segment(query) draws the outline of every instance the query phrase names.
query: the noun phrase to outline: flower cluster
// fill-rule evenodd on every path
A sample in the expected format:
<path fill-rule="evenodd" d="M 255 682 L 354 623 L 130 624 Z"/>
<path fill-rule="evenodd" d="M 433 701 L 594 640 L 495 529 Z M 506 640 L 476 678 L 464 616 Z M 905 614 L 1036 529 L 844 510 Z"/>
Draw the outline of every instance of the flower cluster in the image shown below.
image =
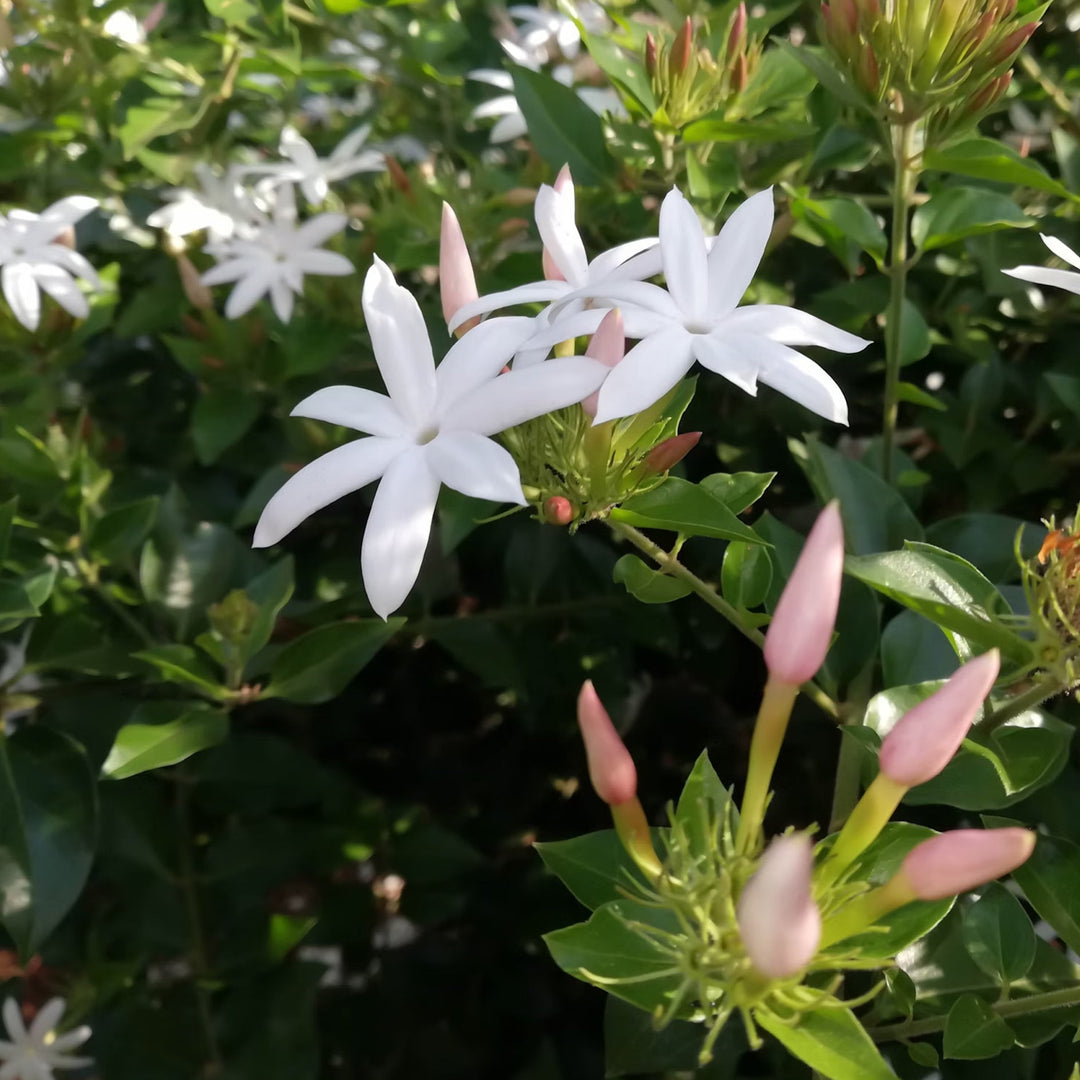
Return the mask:
<path fill-rule="evenodd" d="M 879 749 L 878 773 L 838 833 L 813 844 L 808 834 L 789 832 L 766 845 L 762 828 L 769 785 L 799 684 L 811 677 L 825 658 L 836 616 L 843 568 L 843 532 L 837 503 L 821 512 L 770 622 L 764 652 L 769 675 L 752 742 L 746 790 L 737 818 L 729 802 L 721 820 L 707 819 L 693 832 L 673 814 L 662 859 L 656 852 L 637 794 L 635 766 L 590 683 L 579 697 L 579 720 L 594 790 L 610 806 L 617 834 L 648 884 L 635 889 L 646 905 L 671 912 L 678 934 L 638 921 L 626 925 L 669 959 L 680 982 L 659 1014 L 662 1021 L 693 1015 L 707 1026 L 700 1060 L 708 1061 L 716 1038 L 731 1014 L 741 1014 L 753 1046 L 761 1043 L 756 1029 L 798 1024 L 802 1015 L 819 1008 L 848 1009 L 867 998 L 843 1001 L 835 997 L 843 970 L 884 968 L 894 962 L 895 950 L 876 946 L 894 911 L 911 903 L 946 900 L 1015 869 L 1032 853 L 1035 835 L 1021 828 L 967 829 L 934 835 L 914 845 L 883 883 L 871 879 L 874 866 L 861 862 L 908 790 L 937 776 L 959 748 L 998 677 L 998 652 L 988 652 L 962 666 L 943 686 L 894 723 Z M 578 970 L 581 978 L 609 987 L 619 986 L 619 977 L 598 979 Z"/>
<path fill-rule="evenodd" d="M 24 1023 L 19 1006 L 14 998 L 9 997 L 4 1000 L 2 1014 L 9 1040 L 0 1040 L 0 1080 L 53 1080 L 55 1070 L 77 1069 L 92 1064 L 92 1059 L 73 1055 L 71 1051 L 75 1050 L 91 1036 L 90 1027 L 82 1026 L 60 1035 L 56 1034 L 55 1029 L 66 1009 L 66 1001 L 55 997 L 39 1009 L 28 1029 Z"/>

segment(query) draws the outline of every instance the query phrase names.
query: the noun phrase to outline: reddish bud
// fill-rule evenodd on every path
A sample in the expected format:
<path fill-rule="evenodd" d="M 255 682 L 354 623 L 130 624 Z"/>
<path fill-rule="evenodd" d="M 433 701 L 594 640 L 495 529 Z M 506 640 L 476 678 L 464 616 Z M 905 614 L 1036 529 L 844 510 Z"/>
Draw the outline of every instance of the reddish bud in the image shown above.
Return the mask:
<path fill-rule="evenodd" d="M 674 76 L 684 74 L 688 69 L 693 51 L 693 41 L 694 33 L 692 19 L 687 16 L 683 26 L 674 40 L 668 60 L 669 75 Z"/>
<path fill-rule="evenodd" d="M 543 503 L 543 517 L 546 522 L 553 525 L 566 526 L 574 520 L 574 512 L 573 507 L 569 500 L 562 496 L 551 496 Z"/>
<path fill-rule="evenodd" d="M 735 92 L 740 93 L 744 90 L 749 80 L 748 63 L 745 54 L 737 56 L 732 68 L 731 87 Z"/>
<path fill-rule="evenodd" d="M 849 35 L 856 35 L 858 28 L 858 12 L 855 6 L 854 0 L 834 0 L 834 7 L 838 15 L 842 22 L 843 27 Z"/>
<path fill-rule="evenodd" d="M 872 95 L 876 95 L 879 89 L 880 81 L 879 67 L 873 49 L 869 44 L 865 44 L 858 60 L 858 79 L 863 88 Z"/>
<path fill-rule="evenodd" d="M 732 19 L 730 32 L 728 38 L 726 56 L 730 62 L 743 51 L 746 42 L 747 24 L 747 13 L 745 3 L 741 1 Z"/>
<path fill-rule="evenodd" d="M 646 470 L 651 473 L 659 474 L 667 472 L 686 456 L 699 442 L 702 432 L 698 431 L 678 434 L 667 439 L 652 448 L 647 455 L 644 462 Z"/>
<path fill-rule="evenodd" d="M 609 805 L 613 807 L 636 798 L 636 768 L 632 758 L 618 734 L 590 680 L 583 684 L 577 703 L 578 722 L 586 750 L 590 780 L 598 796 Z"/>
<path fill-rule="evenodd" d="M 646 73 L 650 80 L 655 77 L 658 67 L 658 59 L 656 42 L 651 33 L 647 33 L 645 43 L 645 56 L 644 60 Z"/>
<path fill-rule="evenodd" d="M 1017 0 L 1002 0 L 997 9 L 997 21 L 1004 22 L 1008 20 L 1015 13 L 1017 6 Z"/>
<path fill-rule="evenodd" d="M 410 201 L 415 201 L 411 182 L 402 166 L 392 155 L 384 154 L 386 168 L 392 184 L 397 189 Z"/>
<path fill-rule="evenodd" d="M 211 291 L 202 281 L 198 272 L 186 255 L 182 253 L 177 256 L 177 264 L 183 290 L 190 303 L 196 308 L 202 310 L 210 310 L 213 306 L 213 299 Z"/>
<path fill-rule="evenodd" d="M 607 313 L 594 333 L 586 350 L 586 356 L 596 360 L 608 367 L 613 368 L 622 360 L 625 354 L 625 337 L 622 312 L 616 307 Z M 582 407 L 587 416 L 594 418 L 597 412 L 599 389 L 582 401 Z"/>
<path fill-rule="evenodd" d="M 916 898 L 923 900 L 937 900 L 952 897 L 1009 873 L 1026 861 L 1034 849 L 1036 841 L 1034 832 L 1021 828 L 955 830 L 943 833 L 919 844 L 905 858 L 900 872 Z"/>
<path fill-rule="evenodd" d="M 968 47 L 969 51 L 974 51 L 986 38 L 993 27 L 996 23 L 996 18 L 993 12 L 987 10 L 977 22 L 968 39 Z"/>
<path fill-rule="evenodd" d="M 991 64 L 997 64 L 1007 61 L 1026 43 L 1040 24 L 1037 22 L 1033 22 L 1019 28 L 1008 35 L 995 49 L 991 57 Z"/>
<path fill-rule="evenodd" d="M 142 27 L 145 33 L 149 34 L 156 28 L 166 13 L 167 7 L 165 0 L 160 0 L 151 9 L 142 22 Z"/>
<path fill-rule="evenodd" d="M 448 323 L 460 307 L 477 299 L 478 295 L 472 264 L 460 225 L 453 210 L 448 203 L 443 202 L 440 241 L 439 270 L 440 291 L 443 315 Z M 478 316 L 465 322 L 456 332 L 460 337 L 480 321 Z"/>

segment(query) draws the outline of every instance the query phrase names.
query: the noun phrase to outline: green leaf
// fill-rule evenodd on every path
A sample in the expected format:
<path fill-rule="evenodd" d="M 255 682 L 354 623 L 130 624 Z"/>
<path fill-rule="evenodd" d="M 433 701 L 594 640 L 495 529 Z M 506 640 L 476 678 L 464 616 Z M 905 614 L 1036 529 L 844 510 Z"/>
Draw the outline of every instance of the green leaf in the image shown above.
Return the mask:
<path fill-rule="evenodd" d="M 207 11 L 210 15 L 221 19 L 229 26 L 246 26 L 259 12 L 257 6 L 248 0 L 204 0 Z"/>
<path fill-rule="evenodd" d="M 987 1002 L 973 994 L 967 994 L 956 1001 L 947 1016 L 943 1044 L 944 1057 L 948 1059 L 975 1060 L 995 1057 L 1013 1046 L 1014 1034 L 1002 1018 L 992 1010 Z"/>
<path fill-rule="evenodd" d="M 850 1009 L 831 1008 L 804 1013 L 797 1024 L 785 1023 L 769 1013 L 757 1009 L 753 1015 L 757 1024 L 775 1038 L 793 1055 L 830 1080 L 896 1080 L 895 1075 L 886 1063 L 860 1022 Z"/>
<path fill-rule="evenodd" d="M 957 657 L 943 631 L 913 611 L 903 610 L 890 620 L 881 634 L 881 651 L 882 681 L 887 686 L 893 687 L 948 678 L 958 667 Z"/>
<path fill-rule="evenodd" d="M 703 536 L 719 539 L 743 540 L 753 544 L 765 543 L 750 527 L 742 523 L 728 507 L 702 487 L 676 477 L 669 477 L 661 486 L 647 493 L 633 497 L 610 513 L 611 519 L 635 526 L 666 529 L 688 536 Z"/>
<path fill-rule="evenodd" d="M 1021 555 L 1029 559 L 1036 554 L 1045 534 L 1045 529 L 1014 517 L 990 513 L 966 513 L 938 521 L 928 527 L 926 539 L 933 544 L 965 559 L 974 565 L 991 581 L 998 582 L 1015 578 L 1019 570 L 1014 551 L 1017 533 L 1022 530 L 1021 543 Z"/>
<path fill-rule="evenodd" d="M 946 148 L 926 151 L 923 159 L 924 169 L 991 180 L 1012 186 L 1023 186 L 1051 193 L 1063 198 L 1074 199 L 1073 195 L 1060 183 L 1052 178 L 1033 159 L 1023 157 L 1002 142 L 988 138 L 974 138 Z"/>
<path fill-rule="evenodd" d="M 797 197 L 792 206 L 793 213 L 817 233 L 851 273 L 856 273 L 860 262 L 860 252 L 868 252 L 879 266 L 883 263 L 887 249 L 887 238 L 876 218 L 866 206 L 852 198 L 813 199 Z"/>
<path fill-rule="evenodd" d="M 911 233 L 916 245 L 926 251 L 946 246 L 964 238 L 1003 228 L 1028 226 L 1030 222 L 1019 206 L 1006 196 L 983 188 L 967 187 L 951 187 L 939 192 L 915 210 L 912 221 Z"/>
<path fill-rule="evenodd" d="M 215 698 L 222 698 L 226 692 L 213 672 L 191 646 L 177 644 L 152 647 L 134 654 L 135 658 L 145 662 L 157 670 L 167 681 L 190 687 Z"/>
<path fill-rule="evenodd" d="M 722 564 L 721 579 L 723 595 L 731 604 L 744 609 L 754 608 L 763 603 L 768 593 L 772 578 L 772 563 L 767 550 L 757 545 L 750 545 L 740 541 L 732 541 L 725 550 Z"/>
<path fill-rule="evenodd" d="M 789 142 L 793 140 L 812 137 L 817 131 L 816 127 L 808 123 L 780 120 L 728 121 L 719 116 L 715 118 L 705 117 L 686 126 L 681 135 L 683 142 L 690 144 L 704 142 L 721 143 L 758 143 Z"/>
<path fill-rule="evenodd" d="M 1047 921 L 1073 951 L 1080 949 L 1080 846 L 1062 838 L 1040 834 L 1032 856 L 1013 872 L 1013 877 L 1023 890 L 1026 898 L 1042 918 Z"/>
<path fill-rule="evenodd" d="M 1035 957 L 1035 935 L 1030 921 L 1019 902 L 1001 884 L 991 883 L 985 887 L 980 898 L 967 910 L 963 925 L 964 940 L 970 957 L 982 970 L 1006 984 L 1022 978 L 1031 967 Z"/>
<path fill-rule="evenodd" d="M 91 527 L 86 545 L 92 555 L 106 562 L 113 562 L 126 557 L 144 542 L 154 524 L 158 511 L 159 499 L 155 495 L 125 505 L 108 512 Z"/>
<path fill-rule="evenodd" d="M 142 704 L 136 709 L 130 722 L 120 728 L 102 768 L 102 777 L 117 780 L 125 779 L 153 769 L 174 765 L 205 749 L 223 742 L 229 734 L 228 713 L 209 705 L 182 701 L 158 701 Z"/>
<path fill-rule="evenodd" d="M 728 818 L 732 794 L 721 782 L 709 759 L 707 751 L 703 751 L 699 756 L 684 785 L 675 813 L 676 824 L 685 832 L 692 853 L 704 855 L 714 848 L 717 833 L 725 828 L 725 824 L 737 825 L 738 814 L 732 809 Z"/>
<path fill-rule="evenodd" d="M 785 53 L 793 57 L 815 76 L 818 81 L 829 94 L 838 100 L 863 110 L 866 106 L 863 97 L 840 73 L 835 64 L 822 47 L 804 46 L 797 47 L 782 38 L 776 38 L 772 41 Z"/>
<path fill-rule="evenodd" d="M 140 104 L 129 107 L 119 131 L 119 135 L 125 160 L 130 160 L 149 143 L 161 136 L 190 128 L 198 121 L 199 114 L 211 99 L 208 94 L 204 100 L 204 105 L 197 111 L 193 109 L 191 100 L 187 98 L 171 98 L 158 97 L 148 98 Z"/>
<path fill-rule="evenodd" d="M 244 590 L 248 597 L 258 608 L 258 612 L 252 624 L 250 631 L 240 649 L 242 663 L 246 663 L 258 653 L 270 641 L 279 613 L 292 596 L 294 588 L 294 564 L 292 556 L 287 556 L 248 583 Z"/>
<path fill-rule="evenodd" d="M 40 613 L 38 607 L 22 585 L 14 582 L 1 582 L 0 587 L 0 619 L 6 624 L 5 628 L 10 629 L 25 619 L 37 617 Z"/>
<path fill-rule="evenodd" d="M 564 86 L 548 75 L 511 64 L 515 95 L 528 126 L 529 136 L 539 153 L 554 170 L 568 164 L 577 184 L 585 186 L 602 186 L 614 175 L 615 163 L 608 150 L 602 121 L 577 95 L 573 89 Z"/>
<path fill-rule="evenodd" d="M 901 312 L 901 326 L 899 350 L 900 364 L 904 366 L 923 358 L 930 352 L 931 340 L 929 327 L 923 315 L 913 302 L 904 297 Z"/>
<path fill-rule="evenodd" d="M 907 543 L 904 550 L 849 557 L 845 564 L 846 572 L 894 600 L 929 619 L 935 624 L 985 648 L 998 647 L 1008 656 L 1023 661 L 1030 653 L 1030 645 L 993 616 L 1010 613 L 1007 603 L 995 587 L 972 565 L 960 557 L 929 544 Z"/>
<path fill-rule="evenodd" d="M 85 751 L 79 743 L 55 730 L 38 725 L 23 727 L 6 742 L 11 774 L 0 778 L 0 787 L 14 782 L 14 792 L 7 792 L 3 799 L 9 812 L 18 806 L 13 822 L 5 822 L 6 839 L 21 820 L 24 839 L 5 849 L 0 871 L 0 882 L 10 886 L 18 873 L 19 860 L 27 854 L 29 892 L 20 899 L 5 894 L 5 901 L 14 901 L 13 910 L 6 907 L 1 917 L 24 957 L 38 950 L 76 901 L 89 874 L 97 839 L 97 793 Z"/>
<path fill-rule="evenodd" d="M 630 55 L 604 34 L 586 33 L 582 34 L 584 43 L 591 57 L 614 84 L 621 88 L 634 98 L 649 117 L 656 111 L 656 104 L 650 81 L 639 58 Z"/>
<path fill-rule="evenodd" d="M 7 559 L 11 532 L 19 504 L 17 495 L 0 504 L 0 561 Z"/>
<path fill-rule="evenodd" d="M 613 580 L 624 585 L 627 591 L 641 602 L 651 604 L 668 603 L 686 596 L 692 591 L 685 582 L 652 569 L 635 555 L 628 554 L 621 557 L 616 563 L 613 569 Z"/>
<path fill-rule="evenodd" d="M 316 704 L 330 700 L 340 694 L 355 675 L 376 655 L 379 650 L 406 623 L 406 619 L 399 617 L 386 620 L 370 619 L 332 623 L 314 629 L 286 645 L 277 655 L 271 669 L 271 680 L 260 697 L 280 697 L 297 703 Z"/>
<path fill-rule="evenodd" d="M 928 392 L 913 384 L 905 381 L 899 381 L 897 385 L 897 396 L 899 400 L 932 409 L 941 412 L 948 412 L 948 406 Z"/>
<path fill-rule="evenodd" d="M 634 883 L 645 884 L 644 879 L 627 853 L 614 830 L 604 830 L 562 841 L 535 843 L 533 846 L 549 871 L 556 875 L 576 898 L 588 909 L 594 910 L 621 897 L 625 889 Z"/>
<path fill-rule="evenodd" d="M 192 415 L 192 435 L 200 464 L 207 465 L 214 463 L 222 453 L 245 435 L 259 415 L 260 407 L 258 397 L 249 391 L 238 388 L 213 388 L 201 395 L 195 405 Z"/>
<path fill-rule="evenodd" d="M 768 488 L 776 476 L 776 472 L 764 473 L 741 472 L 733 474 L 718 473 L 707 476 L 700 481 L 700 485 L 707 493 L 725 504 L 732 513 L 741 514 L 758 500 Z"/>

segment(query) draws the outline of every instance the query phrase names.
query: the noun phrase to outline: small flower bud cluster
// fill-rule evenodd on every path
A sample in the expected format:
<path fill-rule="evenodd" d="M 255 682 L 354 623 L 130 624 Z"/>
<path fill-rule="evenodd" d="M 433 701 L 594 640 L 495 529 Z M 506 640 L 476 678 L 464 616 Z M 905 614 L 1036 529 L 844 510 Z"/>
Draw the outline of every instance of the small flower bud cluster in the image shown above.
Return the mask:
<path fill-rule="evenodd" d="M 908 123 L 927 118 L 931 140 L 981 115 L 999 100 L 1010 83 L 1012 62 L 1039 24 L 1016 13 L 1017 0 L 824 0 L 821 9 L 822 39 L 852 83 L 876 112 L 891 123 Z"/>
<path fill-rule="evenodd" d="M 748 33 L 748 18 L 745 3 L 740 3 L 730 18 L 726 30 L 723 50 L 715 56 L 706 48 L 697 45 L 693 20 L 688 16 L 670 44 L 661 44 L 649 33 L 646 38 L 644 61 L 659 113 L 677 130 L 709 113 L 729 109 L 745 89 L 760 62 L 762 42 Z"/>

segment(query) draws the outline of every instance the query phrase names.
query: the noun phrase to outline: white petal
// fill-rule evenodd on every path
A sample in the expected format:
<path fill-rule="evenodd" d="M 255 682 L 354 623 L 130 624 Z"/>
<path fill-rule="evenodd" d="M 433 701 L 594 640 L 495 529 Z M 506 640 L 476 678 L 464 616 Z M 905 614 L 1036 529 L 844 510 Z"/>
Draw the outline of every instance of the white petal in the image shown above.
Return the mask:
<path fill-rule="evenodd" d="M 604 281 L 627 280 L 642 280 L 660 273 L 662 269 L 662 258 L 658 238 L 647 238 L 618 245 L 596 257 L 589 266 L 588 275 L 590 283 Z"/>
<path fill-rule="evenodd" d="M 228 297 L 224 309 L 225 316 L 230 319 L 235 319 L 247 313 L 270 288 L 275 278 L 275 272 L 272 266 L 252 273 L 240 279 Z"/>
<path fill-rule="evenodd" d="M 292 239 L 297 247 L 318 247 L 331 237 L 342 231 L 347 225 L 347 215 L 336 213 L 323 213 L 309 219 L 297 228 Z"/>
<path fill-rule="evenodd" d="M 580 287 L 586 284 L 588 272 L 588 262 L 584 246 L 575 222 L 575 200 L 573 183 L 568 183 L 561 192 L 548 185 L 541 185 L 536 197 L 534 210 L 537 226 L 546 249 L 565 279 L 574 287 Z"/>
<path fill-rule="evenodd" d="M 489 142 L 495 145 L 512 141 L 528 134 L 527 123 L 523 114 L 518 110 L 503 116 L 492 128 L 489 134 Z"/>
<path fill-rule="evenodd" d="M 279 152 L 301 166 L 306 171 L 318 165 L 318 157 L 310 143 L 299 134 L 296 129 L 291 126 L 286 126 L 282 131 L 279 146 Z"/>
<path fill-rule="evenodd" d="M 389 397 L 368 389 L 344 385 L 334 385 L 319 390 L 305 398 L 292 409 L 290 415 L 313 419 L 340 425 L 373 435 L 394 439 L 406 437 L 408 431 Z"/>
<path fill-rule="evenodd" d="M 352 263 L 344 256 L 335 252 L 316 249 L 298 252 L 290 257 L 290 262 L 305 274 L 316 274 L 336 276 L 342 276 L 354 273 L 355 269 Z"/>
<path fill-rule="evenodd" d="M 714 335 L 694 335 L 691 344 L 696 360 L 709 370 L 722 376 L 752 396 L 756 396 L 757 388 L 758 365 L 753 358 L 753 347 L 759 339 L 735 338 L 731 340 Z"/>
<path fill-rule="evenodd" d="M 440 430 L 461 430 L 491 435 L 552 411 L 580 402 L 599 387 L 610 370 L 596 361 L 582 357 L 554 358 L 541 364 L 507 373 L 485 383 L 458 401 L 441 416 Z"/>
<path fill-rule="evenodd" d="M 1072 293 L 1080 295 L 1080 273 L 1072 271 L 1045 268 L 1036 266 L 1023 265 L 1014 268 L 1001 271 L 1006 275 L 1036 284 L 1062 288 Z"/>
<path fill-rule="evenodd" d="M 331 160 L 335 162 L 346 161 L 354 157 L 366 141 L 371 131 L 371 124 L 364 124 L 357 128 L 347 136 L 343 138 L 331 154 Z"/>
<path fill-rule="evenodd" d="M 496 376 L 532 334 L 535 323 L 533 319 L 522 317 L 502 317 L 487 320 L 474 327 L 452 346 L 436 370 L 439 407 L 443 411 L 454 401 L 487 380 Z"/>
<path fill-rule="evenodd" d="M 87 196 L 70 196 L 61 199 L 49 206 L 40 216 L 41 223 L 56 227 L 53 235 L 65 227 L 76 223 L 99 205 L 97 200 Z"/>
<path fill-rule="evenodd" d="M 49 1045 L 49 1051 L 53 1054 L 63 1055 L 81 1045 L 91 1036 L 91 1030 L 89 1026 L 83 1025 L 56 1037 Z"/>
<path fill-rule="evenodd" d="M 39 324 L 41 304 L 40 294 L 29 265 L 24 263 L 4 265 L 0 270 L 0 287 L 17 320 L 30 331 L 36 330 Z"/>
<path fill-rule="evenodd" d="M 28 1033 L 22 1018 L 20 1006 L 14 997 L 6 997 L 2 1007 L 2 1016 L 7 1033 L 16 1045 L 20 1045 L 26 1040 Z"/>
<path fill-rule="evenodd" d="M 1040 234 L 1040 238 L 1048 249 L 1058 257 L 1075 268 L 1080 269 L 1080 256 L 1056 237 L 1046 234 Z"/>
<path fill-rule="evenodd" d="M 494 117 L 506 118 L 510 116 L 521 121 L 523 131 L 519 133 L 524 134 L 524 119 L 515 97 L 511 94 L 497 97 L 481 104 L 475 108 L 471 114 L 471 119 L 488 119 Z"/>
<path fill-rule="evenodd" d="M 506 91 L 512 91 L 514 86 L 512 74 L 502 69 L 476 69 L 466 74 L 467 78 L 493 86 Z M 496 100 L 505 100 L 509 98 L 516 108 L 516 100 L 512 93 Z"/>
<path fill-rule="evenodd" d="M 689 332 L 680 326 L 673 326 L 641 340 L 609 374 L 600 391 L 594 423 L 636 414 L 652 405 L 677 384 L 693 364 Z"/>
<path fill-rule="evenodd" d="M 70 276 L 61 267 L 49 266 L 39 266 L 35 269 L 34 276 L 37 284 L 68 312 L 78 318 L 86 318 L 89 312 L 87 299 Z"/>
<path fill-rule="evenodd" d="M 546 352 L 555 344 L 594 333 L 609 309 L 603 305 L 583 310 L 548 308 L 542 313 L 543 321 L 538 316 L 538 327 L 524 344 L 527 349 L 542 349 Z"/>
<path fill-rule="evenodd" d="M 284 323 L 289 323 L 294 305 L 294 293 L 283 279 L 274 279 L 270 285 L 270 296 L 273 309 L 280 320 Z"/>
<path fill-rule="evenodd" d="M 441 482 L 451 488 L 472 497 L 500 502 L 509 502 L 525 505 L 518 467 L 510 453 L 491 439 L 471 432 L 443 432 L 425 448 L 429 465 Z"/>
<path fill-rule="evenodd" d="M 330 451 L 306 466 L 288 480 L 271 498 L 264 509 L 256 526 L 253 547 L 267 547 L 277 543 L 310 515 L 381 476 L 393 460 L 408 449 L 408 445 L 400 440 L 372 437 L 354 441 Z"/>
<path fill-rule="evenodd" d="M 461 306 L 448 323 L 448 328 L 452 332 L 469 319 L 501 308 L 523 303 L 542 302 L 554 300 L 567 294 L 572 288 L 566 281 L 539 281 L 500 292 L 489 294 Z"/>
<path fill-rule="evenodd" d="M 661 205 L 659 230 L 663 267 L 669 293 L 684 315 L 692 319 L 703 319 L 706 310 L 708 278 L 707 261 L 703 229 L 693 208 L 677 188 L 672 188 Z"/>
<path fill-rule="evenodd" d="M 618 306 L 624 310 L 633 307 L 658 312 L 673 320 L 683 322 L 684 314 L 673 295 L 669 291 L 650 283 L 629 280 L 615 281 L 610 278 L 595 289 L 590 287 L 570 295 L 564 301 L 582 296 L 590 296 L 608 306 Z"/>
<path fill-rule="evenodd" d="M 47 1035 L 54 1029 L 61 1018 L 66 1008 L 66 1002 L 64 998 L 56 997 L 49 1000 L 36 1014 L 29 1028 L 29 1036 L 37 1044 L 43 1043 Z"/>
<path fill-rule="evenodd" d="M 752 281 L 762 258 L 772 229 L 774 214 L 774 202 L 771 187 L 752 196 L 739 206 L 724 225 L 714 243 L 708 258 L 708 299 L 710 316 L 717 317 L 725 316 L 736 307 Z"/>
<path fill-rule="evenodd" d="M 204 285 L 211 286 L 232 282 L 249 275 L 254 271 L 258 270 L 266 263 L 251 257 L 228 259 L 209 269 L 202 275 L 200 280 Z"/>
<path fill-rule="evenodd" d="M 846 353 L 857 352 L 869 345 L 869 341 L 834 326 L 814 316 L 794 308 L 780 305 L 760 304 L 735 309 L 723 322 L 723 332 L 758 335 L 789 346 L 819 346 Z"/>
<path fill-rule="evenodd" d="M 11 1059 L 0 1068 L 0 1080 L 22 1080 L 25 1057 L 24 1053 L 20 1049 L 19 1056 Z"/>
<path fill-rule="evenodd" d="M 387 470 L 377 490 L 364 534 L 361 555 L 362 574 L 369 601 L 374 611 L 385 619 L 402 604 L 416 581 L 427 545 L 440 482 L 428 465 L 425 448 L 416 447 L 396 458 Z"/>
<path fill-rule="evenodd" d="M 411 424 L 422 427 L 430 422 L 436 398 L 434 359 L 426 327 L 418 305 L 411 293 L 397 284 L 388 266 L 375 255 L 373 264 L 365 279 L 362 297 L 363 308 L 376 360 L 390 396 L 403 418 Z"/>

